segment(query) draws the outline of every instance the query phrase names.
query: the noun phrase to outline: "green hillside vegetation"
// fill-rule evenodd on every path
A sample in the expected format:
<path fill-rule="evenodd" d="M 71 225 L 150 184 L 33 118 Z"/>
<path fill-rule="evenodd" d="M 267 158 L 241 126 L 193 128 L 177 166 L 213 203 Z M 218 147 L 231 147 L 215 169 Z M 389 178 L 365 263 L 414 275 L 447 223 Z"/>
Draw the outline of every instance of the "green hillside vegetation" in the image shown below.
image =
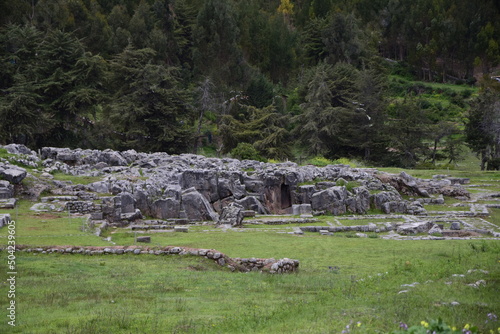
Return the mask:
<path fill-rule="evenodd" d="M 0 143 L 23 143 L 33 148 L 55 146 L 182 153 L 191 152 L 212 155 L 244 154 L 256 159 L 295 160 L 323 157 L 331 160 L 344 158 L 381 166 L 429 167 L 440 163 L 455 165 L 468 147 L 481 156 L 482 168 L 498 169 L 500 153 L 496 146 L 498 110 L 498 83 L 491 79 L 500 61 L 500 8 L 497 1 L 439 0 L 399 1 L 275 0 L 271 1 L 199 0 L 36 0 L 0 3 L 0 118 Z M 250 144 L 255 151 L 237 152 L 232 151 L 242 144 Z"/>

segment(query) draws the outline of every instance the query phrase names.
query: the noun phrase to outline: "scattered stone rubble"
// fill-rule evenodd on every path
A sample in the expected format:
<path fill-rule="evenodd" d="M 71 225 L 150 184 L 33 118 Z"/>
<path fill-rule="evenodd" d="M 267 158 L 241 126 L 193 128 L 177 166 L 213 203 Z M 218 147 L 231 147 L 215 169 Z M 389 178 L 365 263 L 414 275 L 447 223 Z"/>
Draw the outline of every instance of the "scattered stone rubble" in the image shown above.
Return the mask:
<path fill-rule="evenodd" d="M 254 258 L 231 258 L 224 254 L 216 250 L 210 249 L 200 249 L 170 246 L 164 247 L 124 246 L 94 247 L 62 246 L 55 246 L 33 247 L 22 245 L 16 245 L 16 250 L 32 253 L 49 254 L 54 253 L 67 254 L 96 255 L 116 255 L 131 254 L 138 255 L 142 254 L 161 255 L 182 255 L 201 256 L 214 261 L 217 265 L 228 268 L 232 271 L 248 272 L 252 271 L 265 272 L 273 274 L 280 274 L 298 272 L 299 261 L 286 258 L 277 260 L 272 258 L 268 259 Z"/>

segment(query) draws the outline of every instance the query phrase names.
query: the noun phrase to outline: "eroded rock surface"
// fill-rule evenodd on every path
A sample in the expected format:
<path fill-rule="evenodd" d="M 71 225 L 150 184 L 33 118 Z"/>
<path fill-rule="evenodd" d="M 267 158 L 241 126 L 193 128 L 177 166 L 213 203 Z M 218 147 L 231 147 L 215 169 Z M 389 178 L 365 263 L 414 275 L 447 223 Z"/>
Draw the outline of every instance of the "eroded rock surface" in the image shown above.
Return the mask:
<path fill-rule="evenodd" d="M 301 166 L 290 162 L 274 164 L 245 160 L 208 158 L 191 154 L 171 155 L 164 153 L 141 153 L 131 150 L 123 152 L 46 147 L 40 150 L 40 156 L 20 144 L 7 148 L 20 159 L 41 166 L 39 175 L 33 175 L 32 186 L 43 185 L 42 189 L 58 196 L 76 196 L 75 202 L 94 201 L 94 205 L 70 205 L 72 211 L 82 207 L 86 213 L 96 214 L 113 223 L 139 219 L 144 215 L 159 219 L 185 219 L 193 221 L 219 221 L 219 216 L 237 225 L 241 215 L 232 211 L 251 211 L 261 214 L 312 214 L 330 213 L 335 215 L 347 213 L 365 214 L 373 208 L 388 213 L 426 214 L 421 202 L 404 200 L 400 194 L 428 197 L 434 194 L 467 197 L 469 193 L 457 181 L 444 178 L 425 180 L 414 178 L 404 172 L 398 175 L 384 173 L 368 168 L 353 168 L 343 165 L 330 165 L 325 167 Z M 0 175 L 9 182 L 1 184 L 3 197 L 8 196 L 12 185 L 21 182 L 27 171 L 2 160 L 0 164 Z M 72 175 L 101 177 L 99 181 L 84 185 L 52 180 L 48 177 L 56 172 Z M 101 203 L 95 204 L 98 199 Z"/>

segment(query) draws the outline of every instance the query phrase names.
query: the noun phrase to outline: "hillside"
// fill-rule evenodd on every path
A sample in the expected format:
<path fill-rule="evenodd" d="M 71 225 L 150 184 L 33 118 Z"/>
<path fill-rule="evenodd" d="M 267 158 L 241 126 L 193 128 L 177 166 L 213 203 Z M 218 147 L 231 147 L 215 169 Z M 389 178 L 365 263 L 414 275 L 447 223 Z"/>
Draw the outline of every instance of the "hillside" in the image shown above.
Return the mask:
<path fill-rule="evenodd" d="M 419 167 L 434 166 L 438 163 L 453 165 L 463 157 L 466 145 L 481 156 L 482 168 L 498 169 L 500 153 L 495 146 L 497 134 L 496 118 L 487 115 L 498 113 L 497 96 L 488 92 L 498 90 L 499 83 L 491 79 L 500 61 L 500 9 L 497 1 L 461 1 L 317 0 L 313 1 L 157 0 L 104 1 L 100 0 L 21 0 L 0 3 L 0 119 L 0 144 L 19 143 L 35 148 L 49 146 L 187 153 L 281 161 L 313 158 L 354 159 L 369 165 Z M 481 113 L 489 108 L 493 113 Z"/>

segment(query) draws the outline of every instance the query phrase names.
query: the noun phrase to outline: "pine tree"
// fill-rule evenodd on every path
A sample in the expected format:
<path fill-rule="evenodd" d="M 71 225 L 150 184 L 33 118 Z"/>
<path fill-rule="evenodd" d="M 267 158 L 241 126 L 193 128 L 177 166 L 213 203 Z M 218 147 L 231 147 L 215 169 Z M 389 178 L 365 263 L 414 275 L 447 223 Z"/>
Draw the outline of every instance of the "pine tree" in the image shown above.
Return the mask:
<path fill-rule="evenodd" d="M 196 24 L 193 31 L 193 56 L 196 72 L 202 75 L 211 77 L 215 84 L 225 84 L 231 86 L 236 86 L 241 85 L 242 78 L 244 74 L 244 62 L 239 44 L 239 31 L 235 19 L 235 14 L 230 2 L 227 0 L 206 0 L 198 15 Z"/>
<path fill-rule="evenodd" d="M 112 90 L 112 99 L 106 110 L 108 116 L 109 126 L 114 132 L 116 147 L 120 149 L 128 149 L 132 148 L 143 151 L 165 151 L 171 153 L 179 153 L 188 151 L 191 147 L 191 137 L 193 118 L 192 112 L 188 109 L 189 101 L 187 92 L 180 88 L 176 69 L 153 64 L 149 60 L 154 57 L 154 51 L 150 49 L 141 49 L 137 50 L 130 46 L 111 61 L 111 71 L 110 86 Z"/>

